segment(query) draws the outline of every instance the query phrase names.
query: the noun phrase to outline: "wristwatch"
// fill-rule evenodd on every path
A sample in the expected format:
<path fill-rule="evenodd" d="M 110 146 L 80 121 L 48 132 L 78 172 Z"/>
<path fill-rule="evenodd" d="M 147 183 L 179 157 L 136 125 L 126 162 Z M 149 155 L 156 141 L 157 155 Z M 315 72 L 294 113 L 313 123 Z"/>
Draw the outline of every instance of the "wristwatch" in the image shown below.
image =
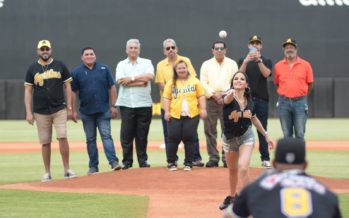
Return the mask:
<path fill-rule="evenodd" d="M 257 63 L 263 63 L 262 59 L 261 58 L 257 61 L 255 62 Z"/>

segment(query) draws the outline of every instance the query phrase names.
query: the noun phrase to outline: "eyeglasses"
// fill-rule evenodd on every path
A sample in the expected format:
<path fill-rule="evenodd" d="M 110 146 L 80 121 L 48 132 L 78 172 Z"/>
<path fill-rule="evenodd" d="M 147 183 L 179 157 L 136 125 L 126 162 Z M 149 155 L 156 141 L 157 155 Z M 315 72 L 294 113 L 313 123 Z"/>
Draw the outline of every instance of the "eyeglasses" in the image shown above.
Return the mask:
<path fill-rule="evenodd" d="M 42 47 L 41 46 L 40 51 L 44 52 L 45 51 L 50 51 L 50 48 L 46 47 Z"/>
<path fill-rule="evenodd" d="M 226 49 L 223 47 L 215 47 L 214 50 L 216 51 L 220 51 L 218 50 L 223 51 Z"/>
<path fill-rule="evenodd" d="M 175 50 L 176 48 L 176 46 L 170 46 L 165 48 L 167 49 L 165 50 L 169 51 L 170 49 Z"/>

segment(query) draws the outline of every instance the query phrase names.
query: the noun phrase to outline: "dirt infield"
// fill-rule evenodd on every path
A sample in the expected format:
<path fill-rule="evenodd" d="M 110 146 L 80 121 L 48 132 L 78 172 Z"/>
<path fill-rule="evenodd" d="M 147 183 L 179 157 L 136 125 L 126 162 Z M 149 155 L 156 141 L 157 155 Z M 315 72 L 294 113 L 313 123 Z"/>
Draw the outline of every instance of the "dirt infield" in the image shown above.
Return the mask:
<path fill-rule="evenodd" d="M 151 218 L 161 218 L 165 217 L 188 218 L 199 217 L 203 218 L 222 217 L 217 207 L 228 193 L 228 174 L 227 169 L 221 168 L 207 169 L 209 168 L 196 168 L 192 171 L 188 172 L 181 170 L 172 173 L 165 168 L 159 168 L 139 169 L 135 168 L 124 171 L 120 171 L 107 173 L 102 173 L 90 176 L 83 176 L 78 178 L 67 180 L 57 180 L 46 183 L 27 183 L 13 184 L 0 186 L 0 188 L 34 190 L 44 191 L 67 192 L 94 193 L 127 194 L 148 196 L 150 200 L 147 217 Z M 25 143 L 0 143 L 0 153 L 10 153 L 39 152 L 42 147 L 36 143 L 31 142 Z M 349 142 L 307 142 L 307 148 L 313 150 L 337 150 L 349 151 Z M 349 179 L 333 179 L 318 177 L 319 180 L 336 192 L 349 192 Z M 85 143 L 81 142 L 72 142 L 70 145 L 72 151 L 86 151 Z M 251 180 L 261 173 L 262 169 L 251 169 Z M 157 150 L 160 146 L 161 142 L 152 142 L 148 148 L 152 150 Z M 58 150 L 58 144 L 53 142 L 53 150 Z M 205 149 L 205 142 L 200 145 Z"/>
<path fill-rule="evenodd" d="M 165 168 L 157 168 L 141 169 L 138 168 L 129 170 L 106 173 L 102 173 L 90 176 L 83 176 L 78 178 L 67 180 L 58 180 L 46 183 L 31 183 L 15 184 L 0 186 L 2 188 L 33 190 L 63 192 L 100 193 L 128 194 L 149 196 L 150 200 L 148 211 L 148 218 L 172 217 L 181 218 L 188 218 L 199 217 L 203 218 L 222 217 L 217 207 L 228 193 L 228 174 L 227 169 L 221 168 L 207 169 L 209 168 L 194 168 L 194 170 L 189 172 L 181 170 L 173 172 L 169 171 Z M 318 177 L 319 180 L 337 192 L 349 192 L 349 179 L 331 179 Z M 251 169 L 251 176 L 252 180 L 261 173 L 262 169 Z"/>
<path fill-rule="evenodd" d="M 0 153 L 16 153 L 35 152 L 40 151 L 41 147 L 38 143 L 34 142 L 0 142 Z M 307 141 L 307 148 L 313 150 L 319 150 L 340 151 L 349 151 L 349 141 Z M 71 151 L 86 151 L 86 146 L 85 142 L 70 142 L 70 147 Z M 149 143 L 148 148 L 152 150 L 160 148 L 160 144 L 164 142 L 157 141 L 153 141 Z M 205 150 L 206 146 L 205 141 L 200 141 L 200 149 Z M 58 150 L 58 143 L 53 141 L 52 146 L 52 150 Z M 99 149 L 103 149 L 100 142 L 98 144 Z M 121 145 L 117 144 L 116 148 L 121 149 Z"/>

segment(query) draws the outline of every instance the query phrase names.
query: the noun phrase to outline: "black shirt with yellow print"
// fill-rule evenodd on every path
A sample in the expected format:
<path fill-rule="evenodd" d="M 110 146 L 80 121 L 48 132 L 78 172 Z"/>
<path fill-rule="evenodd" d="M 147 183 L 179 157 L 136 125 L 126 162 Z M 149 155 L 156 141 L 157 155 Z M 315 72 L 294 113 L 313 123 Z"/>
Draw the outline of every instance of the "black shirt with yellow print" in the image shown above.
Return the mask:
<path fill-rule="evenodd" d="M 244 108 L 240 105 L 238 101 L 234 98 L 232 102 L 223 106 L 223 113 L 224 129 L 223 131 L 226 138 L 229 139 L 242 136 L 248 129 L 252 124 L 251 119 L 255 114 L 255 108 L 253 102 L 250 100 L 248 100 L 247 106 Z"/>
<path fill-rule="evenodd" d="M 39 61 L 32 64 L 29 68 L 27 72 L 25 81 L 24 86 L 33 86 L 33 109 L 35 113 L 48 115 L 56 112 L 66 107 L 64 95 L 63 86 L 65 82 L 70 82 L 72 79 L 68 69 L 65 64 L 60 61 L 56 60 L 52 60 L 48 65 L 41 65 Z"/>

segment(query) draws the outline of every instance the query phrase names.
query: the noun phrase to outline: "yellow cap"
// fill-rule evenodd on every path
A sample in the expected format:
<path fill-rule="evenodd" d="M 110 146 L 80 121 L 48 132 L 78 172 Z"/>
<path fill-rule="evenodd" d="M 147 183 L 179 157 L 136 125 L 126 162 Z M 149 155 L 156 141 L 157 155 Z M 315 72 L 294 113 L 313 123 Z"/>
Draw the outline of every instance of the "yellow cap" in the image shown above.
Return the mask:
<path fill-rule="evenodd" d="M 38 42 L 37 48 L 40 49 L 40 48 L 45 46 L 49 48 L 51 48 L 51 44 L 50 41 L 46 40 L 42 40 Z"/>

